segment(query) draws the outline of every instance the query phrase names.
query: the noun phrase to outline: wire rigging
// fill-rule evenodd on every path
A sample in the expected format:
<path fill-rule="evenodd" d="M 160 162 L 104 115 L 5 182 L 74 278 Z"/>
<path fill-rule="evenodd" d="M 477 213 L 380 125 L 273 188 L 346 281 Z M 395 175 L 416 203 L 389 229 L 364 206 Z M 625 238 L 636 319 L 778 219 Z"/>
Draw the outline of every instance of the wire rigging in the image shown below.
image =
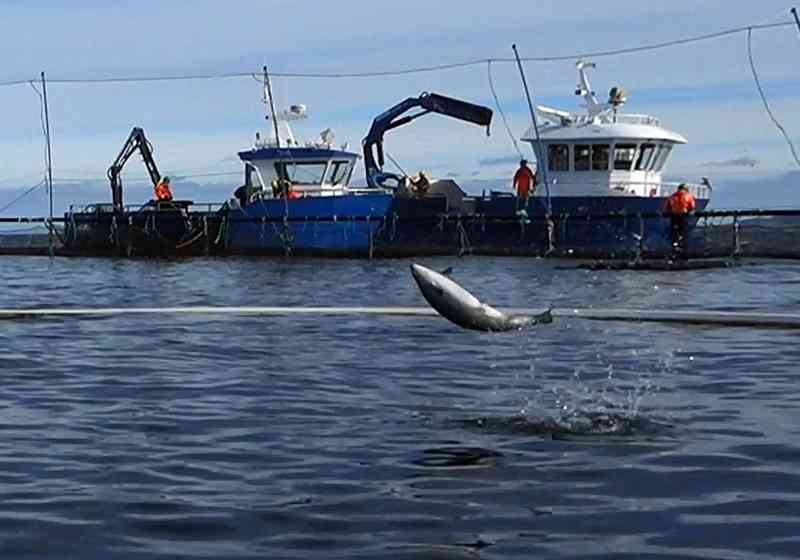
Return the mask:
<path fill-rule="evenodd" d="M 528 57 L 520 59 L 525 62 L 550 62 L 588 58 L 596 58 L 638 53 L 688 44 L 715 39 L 747 31 L 772 29 L 796 25 L 794 21 L 779 22 L 737 27 L 716 32 L 655 43 L 609 50 L 581 52 L 554 56 Z M 361 78 L 399 76 L 469 67 L 488 63 L 515 63 L 515 58 L 483 58 L 452 63 L 391 70 L 356 72 L 315 73 L 311 72 L 270 72 L 273 77 L 334 79 L 341 78 Z M 49 79 L 47 83 L 74 84 L 90 84 L 199 80 L 256 77 L 253 71 L 239 71 L 237 72 L 157 76 L 130 76 L 94 78 L 61 78 Z M 11 86 L 27 83 L 30 79 L 0 82 L 0 87 Z"/>
<path fill-rule="evenodd" d="M 757 88 L 766 111 L 774 124 L 779 130 L 785 138 L 790 150 L 796 164 L 800 167 L 800 161 L 794 145 L 787 131 L 778 120 L 771 108 L 761 84 L 756 68 L 753 57 L 752 48 L 752 30 L 748 28 L 747 39 L 747 43 L 748 57 L 752 74 Z"/>
<path fill-rule="evenodd" d="M 46 138 L 47 134 L 46 129 L 44 109 L 44 98 L 42 94 L 36 86 L 33 81 L 29 81 L 30 86 L 35 92 L 38 96 L 40 101 L 40 121 L 43 138 L 47 139 Z M 47 165 L 47 148 L 45 144 L 44 149 L 44 154 L 45 168 Z"/>
<path fill-rule="evenodd" d="M 43 179 L 40 182 L 24 191 L 24 192 L 13 199 L 8 203 L 0 209 L 0 214 L 36 190 L 45 184 L 47 180 Z"/>
<path fill-rule="evenodd" d="M 390 160 L 404 176 L 408 175 L 403 168 L 391 154 L 387 151 L 385 151 L 385 154 Z"/>
<path fill-rule="evenodd" d="M 520 59 L 526 62 L 546 62 L 615 56 L 638 53 L 705 41 L 746 32 L 749 64 L 758 93 L 769 117 L 782 134 L 788 144 L 795 162 L 800 168 L 800 158 L 788 133 L 772 111 L 759 78 L 752 52 L 752 35 L 754 30 L 766 30 L 798 25 L 795 20 L 758 24 L 732 28 L 710 33 L 655 43 L 609 50 L 577 53 L 553 56 L 527 57 Z M 379 71 L 324 73 L 290 72 L 272 72 L 271 75 L 286 78 L 360 78 L 398 76 L 470 67 L 486 63 L 489 87 L 496 106 L 503 120 L 504 126 L 517 154 L 522 157 L 518 141 L 514 135 L 500 103 L 493 79 L 492 63 L 515 63 L 515 58 L 484 58 L 453 63 Z M 74 84 L 127 83 L 242 78 L 249 77 L 262 83 L 263 78 L 252 71 L 244 72 L 214 73 L 187 75 L 91 78 L 72 78 L 50 79 L 49 83 Z M 32 80 L 13 80 L 0 83 L 0 87 L 13 86 L 28 83 L 40 98 L 41 105 L 40 116 L 43 133 L 46 137 L 43 96 Z M 388 154 L 394 164 L 402 171 L 402 167 Z M 26 195 L 39 187 L 40 183 L 22 195 Z"/>
<path fill-rule="evenodd" d="M 523 156 L 518 144 L 518 142 L 511 129 L 505 114 L 502 108 L 494 85 L 491 66 L 492 62 L 487 60 L 487 65 L 488 83 L 497 108 L 509 137 L 519 157 L 522 158 Z"/>

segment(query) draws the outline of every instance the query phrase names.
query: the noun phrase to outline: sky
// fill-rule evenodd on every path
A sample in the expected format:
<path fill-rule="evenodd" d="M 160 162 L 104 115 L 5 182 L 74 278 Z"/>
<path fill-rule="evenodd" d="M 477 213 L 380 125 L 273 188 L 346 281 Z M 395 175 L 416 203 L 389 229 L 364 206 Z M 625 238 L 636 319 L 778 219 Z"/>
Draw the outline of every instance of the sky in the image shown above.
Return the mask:
<path fill-rule="evenodd" d="M 74 203 L 111 200 L 105 173 L 133 126 L 142 126 L 153 144 L 160 171 L 179 179 L 172 184 L 179 197 L 202 201 L 223 200 L 242 182 L 237 152 L 251 147 L 255 131 L 267 131 L 260 83 L 251 76 L 216 79 L 106 83 L 62 83 L 58 80 L 256 73 L 266 64 L 273 73 L 353 73 L 403 69 L 493 58 L 510 59 L 514 42 L 523 57 L 566 56 L 566 60 L 524 63 L 536 103 L 577 112 L 575 55 L 663 42 L 745 26 L 791 21 L 790 4 L 774 0 L 751 3 L 710 0 L 618 0 L 613 3 L 559 0 L 481 2 L 470 0 L 430 2 L 241 0 L 235 4 L 206 0 L 29 2 L 0 0 L 0 46 L 5 54 L 0 83 L 36 79 L 46 71 L 53 146 L 54 197 L 57 213 Z M 667 171 L 668 178 L 695 180 L 707 175 L 716 186 L 713 207 L 800 205 L 800 189 L 794 193 L 798 168 L 786 143 L 764 110 L 750 71 L 745 32 L 711 40 L 639 53 L 597 57 L 591 83 L 601 99 L 611 86 L 622 85 L 628 92 L 627 112 L 652 114 L 690 141 L 675 151 Z M 489 88 L 487 64 L 407 75 L 337 79 L 273 77 L 277 106 L 304 103 L 310 118 L 294 126 L 297 137 L 313 140 L 326 127 L 356 150 L 375 116 L 405 98 L 430 90 L 495 108 L 491 136 L 472 125 L 432 114 L 387 134 L 386 148 L 408 174 L 424 169 L 436 177 L 452 177 L 465 185 L 506 187 L 518 157 Z M 40 98 L 29 83 L 0 87 L 3 124 L 0 134 L 0 208 L 43 179 L 45 167 Z M 800 34 L 794 26 L 752 31 L 753 57 L 770 105 L 791 138 L 800 146 L 800 81 L 796 71 Z M 517 67 L 507 60 L 492 64 L 492 80 L 514 136 L 520 137 L 531 122 Z M 142 202 L 149 196 L 142 164 L 132 157 L 124 176 L 127 202 Z M 0 215 L 45 214 L 48 196 L 39 188 Z M 358 167 L 354 182 L 363 182 L 363 167 Z"/>

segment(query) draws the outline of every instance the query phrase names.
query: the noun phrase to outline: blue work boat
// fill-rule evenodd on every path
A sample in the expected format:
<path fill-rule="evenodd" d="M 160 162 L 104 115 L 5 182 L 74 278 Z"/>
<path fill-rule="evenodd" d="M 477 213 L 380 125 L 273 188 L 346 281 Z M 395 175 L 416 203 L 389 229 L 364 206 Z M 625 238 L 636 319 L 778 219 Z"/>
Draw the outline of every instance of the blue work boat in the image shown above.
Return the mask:
<path fill-rule="evenodd" d="M 335 256 L 339 255 L 352 256 L 369 255 L 376 235 L 390 210 L 393 198 L 391 192 L 380 188 L 354 188 L 349 184 L 359 156 L 344 146 L 334 147 L 332 131 L 323 131 L 318 142 L 299 143 L 293 135 L 288 121 L 305 117 L 305 107 L 296 105 L 276 116 L 281 127 L 276 127 L 277 136 L 264 141 L 258 135 L 252 148 L 238 153 L 244 165 L 244 184 L 236 190 L 234 197 L 228 201 L 224 236 L 226 251 L 247 254 L 301 254 Z"/>
<path fill-rule="evenodd" d="M 351 187 L 353 173 L 361 155 L 336 142 L 329 128 L 314 142 L 300 142 L 294 136 L 290 122 L 306 118 L 306 108 L 299 104 L 269 116 L 275 133 L 264 139 L 258 133 L 252 146 L 238 154 L 244 169 L 244 180 L 230 199 L 215 207 L 197 208 L 189 201 L 149 202 L 138 208 L 124 207 L 119 173 L 130 155 L 139 149 L 155 186 L 160 176 L 142 129 L 135 128 L 109 172 L 114 204 L 96 204 L 65 216 L 65 249 L 74 253 L 146 255 L 202 254 L 300 255 L 357 257 L 453 254 L 534 255 L 549 254 L 600 257 L 667 255 L 672 249 L 668 234 L 669 218 L 663 215 L 665 203 L 677 185 L 661 179 L 673 147 L 687 142 L 683 136 L 666 128 L 653 116 L 621 113 L 626 96 L 622 88 L 612 88 L 607 103 L 598 103 L 585 73 L 593 64 L 578 62 L 579 82 L 577 93 L 585 101 L 585 115 L 538 106 L 536 125 L 521 137 L 532 146 L 540 184 L 530 198 L 521 199 L 502 185 L 478 196 L 467 195 L 452 179 L 434 180 L 419 173 L 415 178 L 384 171 L 384 134 L 432 112 L 488 128 L 492 118 L 492 109 L 434 93 L 408 98 L 376 116 L 361 145 L 367 186 Z M 686 184 L 702 211 L 713 193 L 708 179 Z"/>

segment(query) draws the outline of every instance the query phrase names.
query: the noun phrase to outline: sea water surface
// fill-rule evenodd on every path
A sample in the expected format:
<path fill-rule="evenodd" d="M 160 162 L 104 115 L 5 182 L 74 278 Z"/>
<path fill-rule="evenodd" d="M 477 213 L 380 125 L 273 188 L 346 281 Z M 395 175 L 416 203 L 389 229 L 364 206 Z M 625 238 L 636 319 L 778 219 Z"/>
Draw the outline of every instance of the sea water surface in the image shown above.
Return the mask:
<path fill-rule="evenodd" d="M 800 400 L 798 331 L 564 319 L 525 331 L 492 334 L 464 331 L 438 317 L 257 317 L 177 315 L 8 320 L 0 323 L 0 558 L 488 558 L 795 558 L 800 556 Z M 23 258 L 0 258 L 0 307 L 141 307 L 215 305 L 425 306 L 404 260 L 199 259 L 175 261 Z M 577 269 L 572 261 L 470 257 L 419 260 L 435 268 L 454 267 L 453 278 L 491 304 L 513 307 L 606 307 L 797 312 L 800 308 L 800 263 L 769 261 L 731 268 L 677 272 L 594 271 Z"/>

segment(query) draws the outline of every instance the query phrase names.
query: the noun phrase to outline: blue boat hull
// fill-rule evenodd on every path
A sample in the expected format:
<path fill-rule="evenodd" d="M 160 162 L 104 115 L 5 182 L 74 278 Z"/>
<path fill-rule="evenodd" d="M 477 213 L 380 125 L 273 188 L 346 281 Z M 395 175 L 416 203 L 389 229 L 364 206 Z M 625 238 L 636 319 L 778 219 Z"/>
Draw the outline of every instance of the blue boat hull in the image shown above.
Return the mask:
<path fill-rule="evenodd" d="M 444 198 L 415 199 L 397 198 L 384 194 L 308 198 L 288 201 L 280 199 L 258 201 L 244 209 L 231 210 L 225 225 L 224 250 L 231 253 L 250 254 L 296 254 L 326 256 L 414 256 L 462 253 L 504 255 L 539 255 L 554 251 L 558 254 L 589 257 L 618 257 L 636 255 L 664 255 L 670 251 L 669 219 L 661 216 L 643 217 L 639 215 L 660 214 L 666 199 L 630 197 L 552 197 L 552 222 L 548 229 L 544 199 L 532 197 L 525 206 L 514 196 L 496 196 L 473 199 L 467 212 L 451 212 Z M 698 200 L 698 210 L 704 209 L 709 200 Z"/>
<path fill-rule="evenodd" d="M 670 253 L 672 249 L 669 232 L 670 219 L 662 214 L 667 199 L 650 197 L 551 197 L 552 226 L 548 228 L 545 198 L 531 198 L 525 206 L 513 195 L 488 199 L 477 199 L 475 214 L 485 216 L 491 227 L 471 227 L 473 252 L 498 254 L 497 248 L 505 248 L 499 254 L 541 254 L 549 249 L 566 256 L 599 257 L 662 256 Z M 703 252 L 702 239 L 690 239 L 690 250 L 697 254 Z M 698 199 L 697 208 L 700 212 L 708 206 L 709 199 Z M 689 222 L 690 231 L 694 228 L 696 221 L 693 217 Z"/>
<path fill-rule="evenodd" d="M 378 194 L 306 198 L 288 201 L 280 199 L 260 200 L 243 209 L 230 210 L 225 235 L 225 249 L 229 252 L 244 254 L 296 254 L 330 256 L 370 256 L 375 239 L 384 223 L 392 202 L 391 195 Z"/>

